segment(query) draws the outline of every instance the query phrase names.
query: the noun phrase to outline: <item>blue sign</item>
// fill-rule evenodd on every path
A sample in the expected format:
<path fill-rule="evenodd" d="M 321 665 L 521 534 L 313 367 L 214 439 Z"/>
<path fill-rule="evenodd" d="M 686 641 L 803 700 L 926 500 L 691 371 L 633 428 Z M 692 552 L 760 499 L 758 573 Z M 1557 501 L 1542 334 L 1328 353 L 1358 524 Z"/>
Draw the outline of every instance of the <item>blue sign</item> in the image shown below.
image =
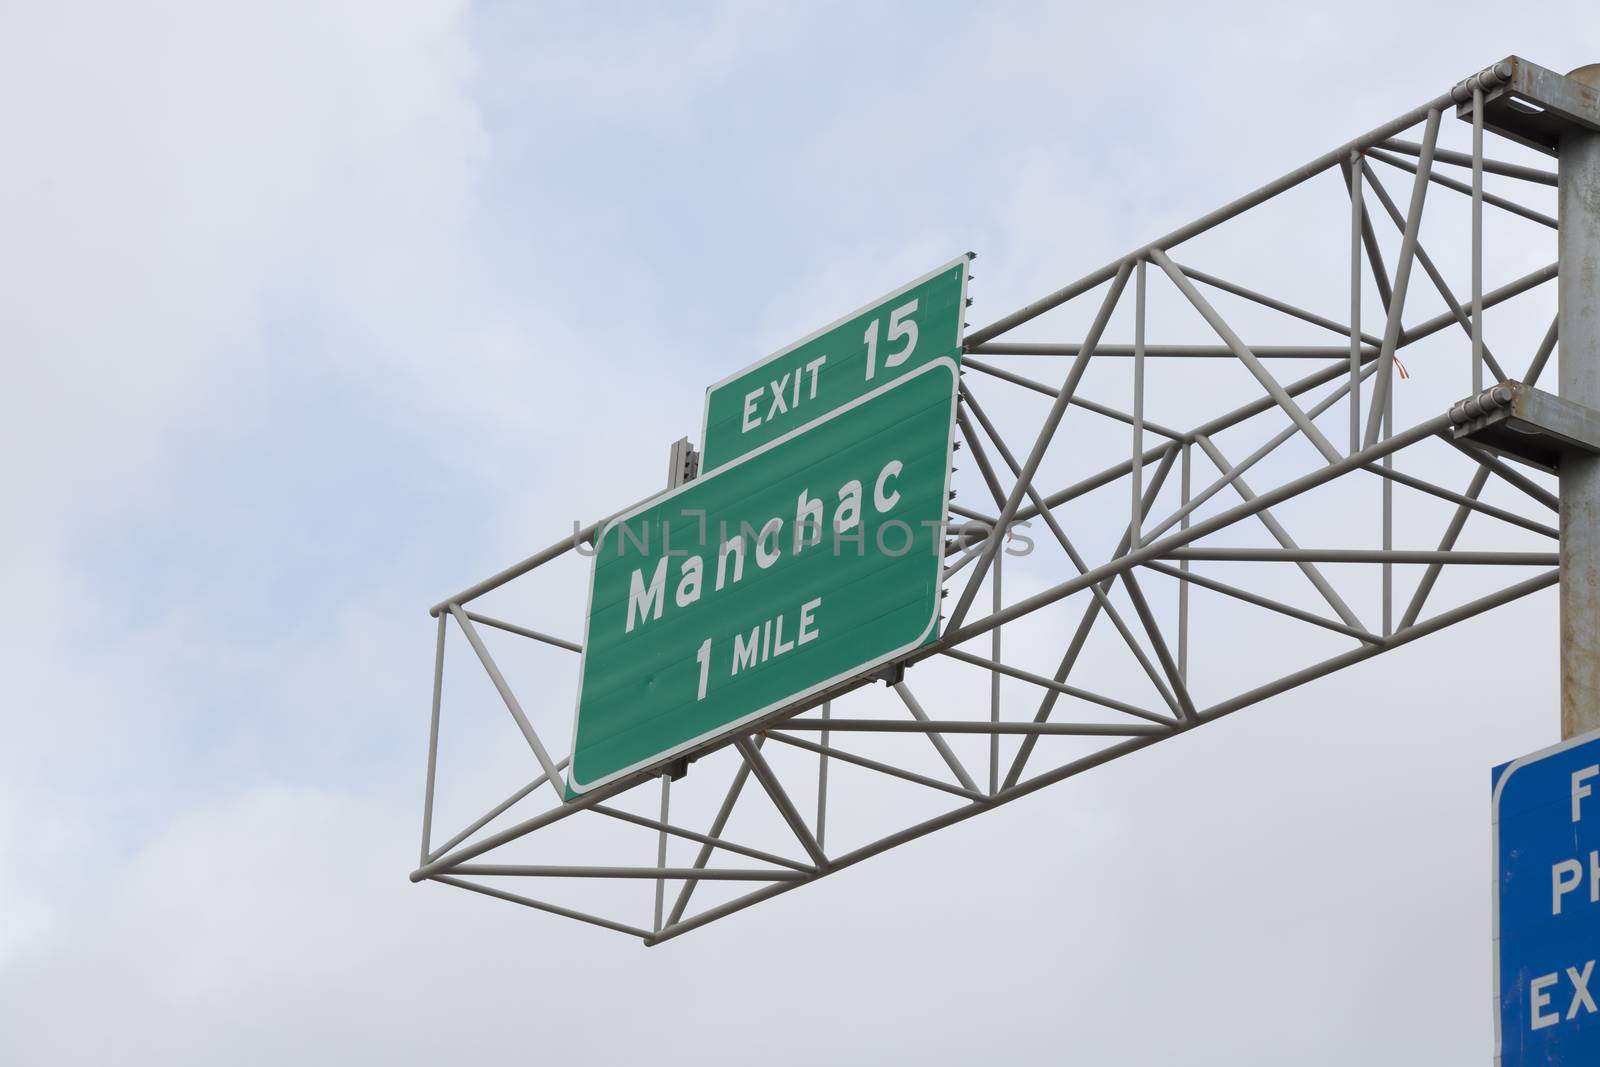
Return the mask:
<path fill-rule="evenodd" d="M 1600 732 L 1593 732 L 1494 769 L 1493 801 L 1496 872 L 1494 889 L 1497 1062 L 1505 1067 L 1556 1067 L 1600 1064 L 1600 975 L 1595 974 L 1600 952 Z"/>

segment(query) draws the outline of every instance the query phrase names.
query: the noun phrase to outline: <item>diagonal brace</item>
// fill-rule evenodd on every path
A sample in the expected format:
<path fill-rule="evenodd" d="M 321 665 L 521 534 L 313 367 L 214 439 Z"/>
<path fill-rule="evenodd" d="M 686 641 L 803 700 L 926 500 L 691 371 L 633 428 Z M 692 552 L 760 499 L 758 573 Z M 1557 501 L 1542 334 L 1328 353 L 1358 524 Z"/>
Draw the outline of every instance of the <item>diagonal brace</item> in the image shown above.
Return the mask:
<path fill-rule="evenodd" d="M 1473 329 L 1472 319 L 1459 302 L 1419 240 L 1416 245 L 1415 252 L 1417 260 L 1422 266 L 1457 322 L 1471 336 Z M 1404 230 L 1405 222 L 1394 202 L 1369 165 L 1363 162 L 1363 172 L 1386 211 L 1398 229 Z M 1485 362 L 1498 381 L 1505 381 L 1508 376 L 1485 344 L 1481 349 Z"/>
<path fill-rule="evenodd" d="M 1093 586 L 1090 591 L 1117 630 L 1159 694 L 1175 715 L 1182 715 L 1179 699 L 1169 690 L 1161 675 L 1133 634 L 1131 629 L 1109 598 L 1109 587 Z M 1030 483 L 1026 490 L 1038 513 L 1080 574 L 1088 570 L 1088 565 L 1067 536 L 1051 510 L 1046 507 L 1037 489 Z M 962 396 L 1015 476 L 1019 471 L 1018 464 L 996 428 L 970 393 L 963 389 Z M 972 448 L 975 459 L 983 455 L 980 443 L 974 442 Z M 982 457 L 980 469 L 987 463 L 987 456 Z M 1158 635 L 1152 635 L 1153 640 L 1159 640 Z M 965 419 L 964 411 L 958 418 Z"/>
<path fill-rule="evenodd" d="M 470 643 L 540 764 L 548 782 L 559 798 L 565 800 L 559 768 L 546 750 L 519 703 L 481 639 L 474 625 L 466 616 L 459 604 L 451 603 L 448 608 Z"/>
<path fill-rule="evenodd" d="M 765 759 L 749 737 L 739 737 L 734 743 L 752 773 L 763 787 L 802 846 L 820 870 L 825 871 L 829 866 L 827 857 L 809 828 Z"/>
<path fill-rule="evenodd" d="M 1064 683 L 1074 667 L 1100 610 L 1100 601 L 1091 599 L 1054 675 L 1056 683 Z M 1147 513 L 1160 491 L 1179 451 L 1169 447 L 1146 488 L 1141 511 Z M 1034 736 L 1024 736 L 1003 783 L 1003 790 L 1016 785 L 1036 743 Z M 1048 720 L 1061 693 L 1052 689 L 1042 699 L 1033 721 L 1041 724 Z M 1113 554 L 1114 561 L 1131 551 L 1136 524 L 1130 521 Z M 1093 583 L 1107 591 L 1112 586 L 1116 572 L 1112 571 Z M 1104 572 L 1108 567 L 1100 567 L 1097 571 Z"/>
<path fill-rule="evenodd" d="M 1395 269 L 1392 298 L 1389 302 L 1383 342 L 1379 357 L 1380 373 L 1375 380 L 1367 428 L 1363 439 L 1364 447 L 1369 448 L 1376 444 L 1388 406 L 1393 374 L 1393 358 L 1403 334 L 1402 317 L 1426 199 L 1441 116 L 1439 109 L 1429 110 L 1401 245 Z M 1364 173 L 1370 173 L 1370 167 L 1364 167 Z"/>
<path fill-rule="evenodd" d="M 978 560 L 976 573 L 966 586 L 945 627 L 947 633 L 959 629 L 987 572 L 1020 505 L 1026 489 L 1031 482 L 1058 428 L 1099 341 L 1132 272 L 1132 260 L 1126 260 L 1121 264 L 1086 336 L 1082 347 L 1066 377 L 1048 414 L 1020 475 L 991 533 L 982 557 Z"/>
<path fill-rule="evenodd" d="M 930 732 L 927 736 L 963 787 L 973 793 L 981 794 L 982 792 L 948 744 L 938 733 Z M 894 689 L 912 715 L 918 722 L 926 724 L 931 721 L 924 710 L 904 682 L 895 682 Z"/>
<path fill-rule="evenodd" d="M 1312 584 L 1345 623 L 1358 630 L 1365 630 L 1359 618 L 1333 588 L 1314 563 L 1303 561 L 1298 564 Z M 1266 507 L 1256 512 L 1258 518 L 1284 549 L 1294 550 L 1300 547 Z M 1197 435 L 1196 440 L 1219 469 L 1226 472 L 1230 469 L 1230 464 L 1210 438 L 1204 435 Z M 1247 503 L 1255 501 L 1257 496 L 1242 478 L 1235 478 L 1232 482 L 1238 495 Z"/>
<path fill-rule="evenodd" d="M 1290 395 L 1218 313 L 1171 258 L 1158 249 L 1152 249 L 1150 255 L 1225 343 L 1245 365 L 1278 405 L 1285 411 L 1328 462 L 1337 462 L 1342 455 L 1321 432 Z"/>

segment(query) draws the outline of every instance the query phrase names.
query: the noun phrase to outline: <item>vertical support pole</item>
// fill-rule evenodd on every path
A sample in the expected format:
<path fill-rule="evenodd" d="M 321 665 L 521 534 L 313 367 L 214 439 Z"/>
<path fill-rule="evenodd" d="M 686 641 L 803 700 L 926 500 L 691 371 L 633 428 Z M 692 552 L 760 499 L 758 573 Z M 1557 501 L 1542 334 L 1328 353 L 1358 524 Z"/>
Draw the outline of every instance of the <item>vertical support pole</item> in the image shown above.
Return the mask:
<path fill-rule="evenodd" d="M 1376 443 L 1380 426 L 1384 439 L 1393 434 L 1393 387 L 1394 353 L 1402 327 L 1401 318 L 1417 243 L 1417 238 L 1440 121 L 1439 112 L 1429 112 L 1398 262 L 1394 288 L 1389 305 L 1384 340 L 1379 356 L 1380 365 L 1374 379 L 1373 409 L 1370 414 L 1367 444 Z M 1382 547 L 1386 554 L 1393 549 L 1393 479 L 1383 477 L 1381 487 Z M 1382 635 L 1387 638 L 1393 631 L 1393 565 L 1386 561 L 1381 564 Z M 1359 189 L 1363 167 L 1353 167 L 1353 189 Z M 1384 456 L 1381 462 L 1385 469 L 1393 469 L 1392 453 Z M 1358 376 L 1352 379 L 1352 397 L 1359 395 Z M 1358 371 L 1358 360 L 1352 357 Z"/>
<path fill-rule="evenodd" d="M 828 768 L 828 757 L 825 751 L 819 756 L 817 813 L 815 823 L 815 832 L 819 847 L 825 848 L 825 839 L 827 804 Z M 831 700 L 822 703 L 821 717 L 825 723 L 831 716 Z M 820 733 L 820 744 L 824 751 L 828 748 L 830 732 L 825 728 Z"/>
<path fill-rule="evenodd" d="M 1402 331 L 1402 316 L 1418 242 L 1418 236 L 1433 164 L 1433 156 L 1440 124 L 1440 111 L 1432 110 L 1428 114 L 1400 250 L 1396 266 L 1382 347 L 1379 355 L 1380 367 L 1374 378 L 1372 405 L 1364 440 L 1367 447 L 1377 443 L 1383 417 L 1387 410 L 1386 401 L 1392 390 L 1394 356 Z"/>
<path fill-rule="evenodd" d="M 992 796 L 998 791 L 999 777 L 999 733 L 990 733 L 989 772 L 989 792 Z M 995 557 L 992 573 L 992 610 L 998 614 L 1003 607 L 1001 579 L 1002 563 L 1005 552 L 1003 544 L 1001 550 Z M 1001 675 L 998 669 L 991 670 L 990 703 L 991 722 L 998 723 L 1000 719 L 1000 701 Z M 1002 626 L 996 626 L 991 632 L 991 659 L 997 664 L 1001 662 L 1002 649 L 1001 634 Z"/>
<path fill-rule="evenodd" d="M 1143 456 L 1146 298 L 1146 262 L 1141 258 L 1136 268 L 1136 297 L 1134 343 L 1132 454 L 1131 484 L 1132 532 L 1130 544 L 1139 544 L 1142 525 L 1142 490 Z"/>
<path fill-rule="evenodd" d="M 1559 392 L 1563 399 L 1600 409 L 1600 134 L 1568 126 L 1561 137 L 1559 164 Z M 1600 458 L 1568 451 L 1560 466 L 1560 605 L 1561 721 L 1563 739 L 1600 727 Z"/>
<path fill-rule="evenodd" d="M 441 612 L 439 616 L 436 643 L 436 657 L 432 701 L 421 845 L 420 865 L 428 864 L 431 847 L 431 826 L 434 802 L 437 750 L 441 707 L 443 662 L 446 636 L 446 614 Z"/>
<path fill-rule="evenodd" d="M 1189 582 L 1185 576 L 1178 584 L 1178 662 L 1180 678 L 1187 684 L 1188 678 L 1188 626 Z M 1185 509 L 1179 528 L 1186 530 L 1191 522 L 1187 508 L 1191 493 L 1191 442 L 1186 441 L 1183 445 L 1181 455 L 1181 502 Z M 1185 558 L 1179 562 L 1180 569 L 1186 577 L 1191 563 Z"/>
<path fill-rule="evenodd" d="M 1381 478 L 1382 508 L 1382 549 L 1387 554 L 1393 550 L 1393 478 Z M 1386 560 L 1382 565 L 1382 633 L 1385 638 L 1393 633 L 1393 564 Z M 1384 398 L 1382 430 L 1384 440 L 1393 435 L 1393 394 L 1391 390 Z M 1382 465 L 1387 470 L 1393 470 L 1393 452 L 1382 457 Z"/>
<path fill-rule="evenodd" d="M 698 474 L 699 456 L 686 436 L 670 445 L 667 488 L 672 489 L 694 479 Z M 661 790 L 660 821 L 663 827 L 659 835 L 656 867 L 665 869 L 669 836 L 665 828 L 668 822 L 672 774 L 668 771 L 661 774 Z M 665 879 L 659 876 L 656 880 L 654 916 L 654 929 L 657 933 L 662 929 L 664 905 Z"/>
<path fill-rule="evenodd" d="M 1360 451 L 1361 444 L 1360 405 L 1361 347 L 1361 296 L 1363 267 L 1362 256 L 1364 196 L 1362 186 L 1363 177 L 1360 152 L 1352 150 L 1349 175 L 1351 202 L 1350 319 L 1350 454 Z"/>
<path fill-rule="evenodd" d="M 1472 310 L 1471 314 L 1472 334 L 1472 396 L 1484 389 L 1483 374 L 1482 274 L 1483 246 L 1483 167 L 1484 96 L 1482 88 L 1475 81 L 1472 96 L 1473 108 L 1471 258 Z"/>
<path fill-rule="evenodd" d="M 661 785 L 660 821 L 663 827 L 659 836 L 657 856 L 657 868 L 662 869 L 666 868 L 668 841 L 668 834 L 665 828 L 669 818 L 671 773 L 662 773 L 660 777 Z M 663 922 L 665 878 L 659 876 L 656 880 L 654 918 L 654 931 L 659 932 L 662 928 Z"/>

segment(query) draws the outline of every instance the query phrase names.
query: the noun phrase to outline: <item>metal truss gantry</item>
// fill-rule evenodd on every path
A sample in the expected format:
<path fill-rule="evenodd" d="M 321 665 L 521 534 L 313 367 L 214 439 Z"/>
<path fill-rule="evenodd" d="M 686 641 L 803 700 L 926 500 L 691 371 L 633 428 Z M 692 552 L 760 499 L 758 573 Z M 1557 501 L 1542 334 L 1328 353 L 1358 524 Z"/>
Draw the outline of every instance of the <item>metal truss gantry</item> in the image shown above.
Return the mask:
<path fill-rule="evenodd" d="M 473 609 L 553 563 L 575 560 L 599 522 L 436 606 L 437 646 L 420 862 L 412 875 L 619 931 L 655 944 L 1560 582 L 1562 589 L 1563 715 L 1569 733 L 1589 724 L 1600 703 L 1600 378 L 1600 90 L 1512 57 L 1311 162 L 967 336 L 958 420 L 965 491 L 978 503 L 950 503 L 946 614 L 938 639 L 906 661 L 780 711 L 712 749 L 565 801 L 561 770 L 508 681 L 485 638 L 490 631 L 577 659 L 577 643 Z M 433 834 L 447 632 L 460 630 L 531 750 L 533 778 L 440 845 Z M 1341 314 L 1323 314 L 1192 265 L 1189 251 L 1230 249 L 1228 231 L 1293 192 L 1336 238 L 1266 268 L 1282 280 L 1313 258 L 1349 272 L 1328 298 Z M 1190 601 L 1200 598 L 1298 630 L 1253 654 L 1196 625 Z M 1322 493 L 1342 519 L 1315 527 L 1362 531 L 1376 544 L 1305 546 L 1291 534 L 1291 510 Z M 1201 333 L 1180 344 L 1146 342 L 1157 298 L 1177 306 Z M 1547 258 L 1486 288 L 1486 236 L 1506 233 L 1515 251 L 1487 264 L 1501 274 L 1546 242 Z M 1487 131 L 1559 160 L 1558 172 L 1484 155 Z M 1114 648 L 1143 697 L 1101 692 L 1093 667 Z M 1219 412 L 1208 383 L 1243 368 L 1244 401 Z M 1147 417 L 1147 402 L 1170 377 L 1181 421 Z M 1063 451 L 1103 457 L 1065 483 L 1049 480 Z M 1015 560 L 1007 539 L 1028 523 L 1045 559 Z M 539 606 L 538 611 L 576 626 L 582 603 Z M 1561 337 L 1559 396 L 1540 390 Z M 539 673 L 540 707 L 573 704 Z M 674 447 L 672 485 L 694 474 L 683 445 Z M 1127 408 L 1089 386 L 1102 380 L 1130 389 Z M 1243 687 L 1232 683 L 1244 661 L 1271 674 Z M 528 884 L 568 887 L 571 903 L 527 891 Z M 1021 595 L 1009 596 L 1000 572 L 1021 567 Z M 1074 313 L 1082 333 L 1063 341 L 1056 322 Z M 835 845 L 855 820 L 870 825 L 853 844 Z M 1095 563 L 1078 547 L 1109 530 Z M 1423 223 L 1459 207 L 1469 224 L 1441 223 Z M 1471 138 L 1464 152 L 1444 147 L 1446 131 Z M 1227 661 L 1207 675 L 1199 666 L 1207 655 Z M 845 798 L 845 775 L 868 802 Z M 1326 342 L 1283 340 L 1288 328 Z M 854 701 L 874 714 L 835 714 Z M 1416 522 L 1396 515 L 1431 506 Z"/>

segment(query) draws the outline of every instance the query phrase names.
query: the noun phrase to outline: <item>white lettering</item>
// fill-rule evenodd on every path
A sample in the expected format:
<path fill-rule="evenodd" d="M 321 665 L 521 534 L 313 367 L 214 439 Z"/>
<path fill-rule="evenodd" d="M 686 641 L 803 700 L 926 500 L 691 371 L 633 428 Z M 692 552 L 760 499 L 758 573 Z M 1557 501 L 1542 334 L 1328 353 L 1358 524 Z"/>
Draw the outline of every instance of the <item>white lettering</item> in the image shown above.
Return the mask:
<path fill-rule="evenodd" d="M 802 490 L 797 502 L 797 507 L 794 525 L 794 551 L 797 555 L 804 546 L 818 544 L 821 539 L 824 510 L 822 499 L 811 499 L 807 491 Z"/>
<path fill-rule="evenodd" d="M 751 669 L 787 653 L 816 639 L 819 635 L 814 613 L 821 605 L 823 598 L 817 597 L 803 604 L 798 611 L 797 627 L 791 631 L 785 612 L 752 626 L 747 635 L 734 634 L 733 674 Z"/>
<path fill-rule="evenodd" d="M 1581 800 L 1592 795 L 1592 788 L 1586 783 L 1600 774 L 1600 765 L 1594 765 L 1575 772 L 1571 775 L 1572 793 L 1571 809 L 1572 813 L 1572 821 L 1576 823 L 1581 820 Z"/>
<path fill-rule="evenodd" d="M 748 636 L 736 634 L 734 638 L 735 645 L 732 669 L 731 673 L 736 675 L 742 669 L 753 667 L 758 663 L 757 657 L 759 650 L 759 627 L 752 628 Z"/>
<path fill-rule="evenodd" d="M 756 411 L 756 405 L 765 390 L 759 388 L 746 395 L 744 399 L 741 432 L 746 433 L 754 429 L 759 425 L 760 421 Z"/>
<path fill-rule="evenodd" d="M 764 525 L 758 536 L 755 548 L 756 562 L 759 568 L 768 570 L 781 554 L 781 545 L 779 539 L 782 523 L 781 518 L 774 517 Z M 766 547 L 770 541 L 771 546 L 770 550 Z"/>
<path fill-rule="evenodd" d="M 719 550 L 716 589 L 721 590 L 725 584 L 726 561 L 731 554 L 734 558 L 733 575 L 732 581 L 736 583 L 741 580 L 745 554 L 743 534 L 722 543 Z"/>
<path fill-rule="evenodd" d="M 904 468 L 900 460 L 892 460 L 881 469 L 875 484 L 874 491 L 874 503 L 876 510 L 880 513 L 886 512 L 895 506 L 900 500 L 900 495 L 897 491 L 885 496 L 885 485 L 889 479 L 898 477 Z"/>
<path fill-rule="evenodd" d="M 1558 980 L 1559 974 L 1551 973 L 1532 980 L 1529 985 L 1532 1014 L 1530 1029 L 1539 1030 L 1555 1024 L 1561 1017 L 1559 1012 L 1546 1012 L 1542 1010 L 1550 1004 L 1551 996 L 1546 990 Z"/>
<path fill-rule="evenodd" d="M 810 387 L 808 398 L 815 399 L 817 395 L 818 383 L 818 371 L 826 362 L 827 357 L 823 354 L 805 365 L 805 370 L 810 376 Z"/>
<path fill-rule="evenodd" d="M 1582 879 L 1583 866 L 1577 859 L 1571 859 L 1552 865 L 1552 915 L 1560 915 L 1562 908 L 1562 897 L 1576 888 Z"/>
<path fill-rule="evenodd" d="M 819 597 L 811 600 L 802 605 L 800 609 L 798 643 L 804 645 L 818 636 L 812 612 L 820 606 L 823 599 Z"/>
<path fill-rule="evenodd" d="M 1595 964 L 1595 960 L 1589 960 L 1581 972 L 1577 968 L 1571 967 L 1566 968 L 1566 973 L 1574 988 L 1572 999 L 1565 1017 L 1569 1022 L 1577 1015 L 1580 1005 L 1585 1006 L 1588 1013 L 1595 1013 L 1597 1008 L 1587 989 Z"/>
<path fill-rule="evenodd" d="M 651 618 L 660 619 L 664 605 L 664 590 L 667 560 L 664 556 L 659 560 L 648 588 L 644 584 L 641 570 L 637 568 L 632 572 L 625 632 L 631 632 L 635 625 L 636 615 L 640 623 Z"/>
<path fill-rule="evenodd" d="M 686 557 L 680 567 L 680 579 L 675 594 L 675 602 L 678 607 L 687 607 L 700 599 L 703 573 L 703 564 L 699 555 Z"/>
<path fill-rule="evenodd" d="M 769 421 L 775 414 L 786 413 L 788 409 L 783 393 L 791 375 L 786 373 L 782 378 L 769 382 L 769 388 L 772 399 L 766 418 Z"/>
<path fill-rule="evenodd" d="M 836 533 L 841 533 L 855 528 L 859 523 L 863 492 L 863 487 L 860 481 L 853 479 L 840 488 L 838 495 L 840 506 L 835 515 L 834 526 Z"/>
<path fill-rule="evenodd" d="M 917 343 L 918 329 L 916 321 L 901 317 L 912 315 L 917 311 L 918 301 L 914 300 L 896 309 L 890 315 L 887 332 L 887 340 L 891 343 L 903 337 L 908 341 L 900 352 L 887 355 L 884 366 L 892 368 L 901 365 L 910 357 Z"/>
<path fill-rule="evenodd" d="M 772 568 L 788 551 L 796 556 L 822 543 L 824 531 L 830 523 L 834 532 L 834 556 L 843 555 L 847 541 L 855 545 L 858 557 L 866 555 L 864 480 L 852 479 L 836 489 L 837 507 L 829 514 L 829 492 L 809 486 L 796 486 L 792 536 L 784 525 L 792 520 L 787 512 L 767 518 L 758 528 L 749 520 L 738 521 L 738 533 L 729 532 L 735 524 L 724 518 L 716 524 L 719 532 L 714 586 L 711 577 L 712 562 L 708 551 L 673 547 L 667 522 L 661 521 L 661 557 L 641 562 L 631 573 L 623 626 L 628 634 L 644 622 L 661 619 L 668 609 L 686 609 L 700 602 L 709 593 L 742 582 L 747 557 L 753 549 L 755 566 L 764 571 Z M 897 486 L 906 466 L 899 459 L 886 461 L 872 480 L 872 502 L 878 513 L 891 512 L 906 499 Z M 878 550 L 888 556 L 903 556 L 916 541 L 911 524 L 890 516 L 876 526 Z M 647 557 L 652 523 L 646 522 L 636 528 L 621 525 L 621 538 Z M 802 642 L 792 619 L 776 639 L 783 652 Z M 701 526 L 703 547 L 709 518 L 702 508 L 691 513 Z M 945 526 L 941 520 L 925 520 L 924 525 L 938 533 Z M 678 561 L 668 590 L 668 560 Z M 765 659 L 773 643 L 767 638 L 757 662 Z M 623 606 L 614 599 L 611 611 Z M 787 374 L 783 381 L 799 380 Z"/>

